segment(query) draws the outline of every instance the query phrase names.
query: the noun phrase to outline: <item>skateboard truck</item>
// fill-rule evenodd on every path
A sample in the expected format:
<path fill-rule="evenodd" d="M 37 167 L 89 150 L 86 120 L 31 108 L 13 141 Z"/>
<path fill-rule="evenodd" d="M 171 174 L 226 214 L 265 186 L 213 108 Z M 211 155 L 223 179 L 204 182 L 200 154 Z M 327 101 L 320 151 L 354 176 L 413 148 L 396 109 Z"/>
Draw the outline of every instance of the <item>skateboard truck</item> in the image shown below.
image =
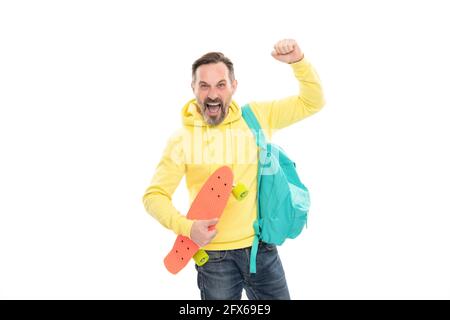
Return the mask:
<path fill-rule="evenodd" d="M 248 194 L 248 190 L 246 186 L 242 183 L 236 183 L 238 184 L 233 184 L 232 193 L 235 198 L 239 201 L 243 200 Z"/>

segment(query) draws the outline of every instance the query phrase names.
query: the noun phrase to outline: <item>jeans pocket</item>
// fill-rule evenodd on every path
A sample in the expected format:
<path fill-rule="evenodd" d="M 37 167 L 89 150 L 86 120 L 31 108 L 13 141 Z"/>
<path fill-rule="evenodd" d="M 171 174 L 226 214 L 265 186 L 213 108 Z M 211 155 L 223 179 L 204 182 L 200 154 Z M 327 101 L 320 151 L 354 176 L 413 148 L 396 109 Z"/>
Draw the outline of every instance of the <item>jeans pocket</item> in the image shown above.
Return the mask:
<path fill-rule="evenodd" d="M 262 249 L 266 251 L 272 251 L 276 250 L 276 246 L 275 244 L 271 244 L 264 242 L 261 241 L 260 244 L 260 249 Z"/>
<path fill-rule="evenodd" d="M 209 257 L 208 262 L 209 263 L 219 262 L 225 259 L 227 252 L 226 250 L 215 250 L 213 251 L 206 251 Z"/>

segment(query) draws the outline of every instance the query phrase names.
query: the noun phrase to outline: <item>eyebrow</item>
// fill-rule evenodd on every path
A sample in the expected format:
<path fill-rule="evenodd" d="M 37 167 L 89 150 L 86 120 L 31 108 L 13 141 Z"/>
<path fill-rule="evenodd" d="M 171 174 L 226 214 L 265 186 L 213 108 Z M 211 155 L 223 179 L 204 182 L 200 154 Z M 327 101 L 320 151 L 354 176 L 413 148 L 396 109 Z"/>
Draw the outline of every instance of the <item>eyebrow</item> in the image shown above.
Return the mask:
<path fill-rule="evenodd" d="M 205 84 L 209 85 L 207 82 L 203 81 L 199 81 L 199 84 Z M 219 84 L 223 82 L 227 82 L 225 81 L 227 80 L 223 79 L 221 80 L 216 84 Z"/>

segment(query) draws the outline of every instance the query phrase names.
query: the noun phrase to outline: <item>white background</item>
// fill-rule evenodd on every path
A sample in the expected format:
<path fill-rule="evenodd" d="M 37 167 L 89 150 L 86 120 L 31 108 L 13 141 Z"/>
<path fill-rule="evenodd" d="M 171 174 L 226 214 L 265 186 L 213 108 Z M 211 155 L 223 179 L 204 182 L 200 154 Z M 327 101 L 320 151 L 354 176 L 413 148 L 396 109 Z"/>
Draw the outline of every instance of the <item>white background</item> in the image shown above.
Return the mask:
<path fill-rule="evenodd" d="M 0 299 L 199 299 L 193 263 L 176 276 L 169 274 L 161 263 L 176 237 L 145 212 L 141 200 L 169 135 L 180 126 L 180 109 L 192 95 L 189 84 L 191 63 L 203 53 L 219 50 L 233 60 L 239 85 L 235 98 L 240 105 L 252 100 L 274 99 L 297 93 L 297 84 L 289 67 L 271 58 L 270 52 L 277 39 L 296 38 L 321 77 L 328 104 L 320 113 L 280 132 L 274 138 L 298 162 L 301 176 L 313 195 L 308 228 L 302 235 L 279 248 L 293 299 L 450 299 L 450 223 L 449 186 L 449 81 L 448 12 L 443 1 L 275 1 L 253 1 L 1 1 L 0 10 Z M 188 202 L 184 180 L 172 200 L 177 208 L 186 213 Z"/>

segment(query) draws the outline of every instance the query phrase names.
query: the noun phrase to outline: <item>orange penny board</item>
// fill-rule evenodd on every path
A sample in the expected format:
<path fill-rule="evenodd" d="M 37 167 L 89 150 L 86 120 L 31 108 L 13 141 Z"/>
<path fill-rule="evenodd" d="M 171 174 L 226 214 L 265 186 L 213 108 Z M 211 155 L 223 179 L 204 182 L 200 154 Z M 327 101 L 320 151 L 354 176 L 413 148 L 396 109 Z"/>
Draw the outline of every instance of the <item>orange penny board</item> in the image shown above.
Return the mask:
<path fill-rule="evenodd" d="M 208 179 L 204 184 L 191 205 L 186 217 L 193 220 L 207 220 L 220 217 L 226 205 L 232 190 L 233 176 L 232 170 L 228 166 L 223 166 L 216 170 Z M 197 251 L 201 248 L 189 238 L 184 236 L 179 235 L 176 240 L 172 249 L 164 259 L 164 263 L 168 271 L 175 274 L 184 268 Z"/>

